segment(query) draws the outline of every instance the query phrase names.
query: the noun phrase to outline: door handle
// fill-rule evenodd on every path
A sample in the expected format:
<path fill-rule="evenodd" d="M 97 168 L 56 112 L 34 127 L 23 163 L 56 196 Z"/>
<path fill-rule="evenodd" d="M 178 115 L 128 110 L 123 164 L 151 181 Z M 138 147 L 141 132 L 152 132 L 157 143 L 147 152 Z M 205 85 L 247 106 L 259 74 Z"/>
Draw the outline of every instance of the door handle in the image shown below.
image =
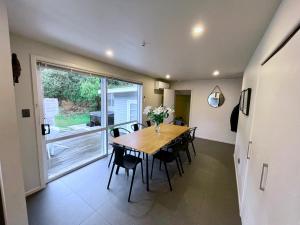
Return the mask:
<path fill-rule="evenodd" d="M 42 135 L 45 135 L 50 134 L 50 125 L 48 124 L 41 124 L 41 127 Z"/>
<path fill-rule="evenodd" d="M 265 189 L 267 179 L 268 171 L 268 165 L 267 163 L 263 163 L 261 176 L 260 181 L 259 189 L 262 191 L 266 190 Z"/>
<path fill-rule="evenodd" d="M 247 154 L 246 158 L 249 159 L 250 159 L 250 153 L 249 155 L 250 151 L 250 145 L 252 145 L 252 141 L 249 141 L 248 146 Z"/>

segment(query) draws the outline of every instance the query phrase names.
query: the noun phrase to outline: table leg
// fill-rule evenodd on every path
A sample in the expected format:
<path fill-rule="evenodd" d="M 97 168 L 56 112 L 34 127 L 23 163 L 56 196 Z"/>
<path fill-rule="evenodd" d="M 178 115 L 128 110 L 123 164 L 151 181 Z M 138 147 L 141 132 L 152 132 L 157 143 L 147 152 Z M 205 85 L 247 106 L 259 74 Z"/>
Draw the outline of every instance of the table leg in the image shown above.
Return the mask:
<path fill-rule="evenodd" d="M 149 193 L 149 175 L 148 160 L 148 154 L 146 154 L 146 176 L 147 190 Z"/>

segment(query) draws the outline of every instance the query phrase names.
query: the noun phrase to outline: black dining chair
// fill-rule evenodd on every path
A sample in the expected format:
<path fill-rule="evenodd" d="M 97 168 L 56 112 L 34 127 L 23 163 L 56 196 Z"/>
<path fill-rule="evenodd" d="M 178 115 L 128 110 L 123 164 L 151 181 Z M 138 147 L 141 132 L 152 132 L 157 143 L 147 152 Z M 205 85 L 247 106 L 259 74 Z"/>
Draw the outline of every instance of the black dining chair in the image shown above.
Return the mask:
<path fill-rule="evenodd" d="M 134 123 L 136 124 L 132 124 L 131 127 L 134 132 L 140 130 L 140 127 L 143 128 L 147 127 L 146 126 L 140 123 Z M 145 158 L 145 154 L 144 151 L 142 157 L 143 155 L 143 160 Z"/>
<path fill-rule="evenodd" d="M 194 141 L 195 137 L 195 134 L 197 127 L 194 127 L 190 128 L 190 130 L 189 135 L 190 133 L 189 138 L 189 143 L 191 143 L 194 153 L 195 156 L 196 154 L 196 153 L 193 141 Z"/>
<path fill-rule="evenodd" d="M 131 132 L 129 131 L 128 130 L 124 128 L 118 127 L 119 128 L 114 128 L 110 130 L 110 135 L 114 138 L 118 137 L 122 134 L 127 134 Z M 113 151 L 112 151 L 108 166 L 109 168 L 114 154 L 115 153 L 113 148 Z"/>
<path fill-rule="evenodd" d="M 144 183 L 143 171 L 143 167 L 142 160 L 139 156 L 137 157 L 132 155 L 126 154 L 126 150 L 125 147 L 117 145 L 114 144 L 113 147 L 115 154 L 114 160 L 109 179 L 107 186 L 107 188 L 108 190 L 111 182 L 111 180 L 114 170 L 115 166 L 117 166 L 117 168 L 116 175 L 118 170 L 121 167 L 125 169 L 126 171 L 131 170 L 133 170 L 132 178 L 129 193 L 128 198 L 128 202 L 130 202 L 131 195 L 133 183 L 134 181 L 136 170 L 138 164 L 141 163 L 142 182 Z"/>
<path fill-rule="evenodd" d="M 143 124 L 139 123 L 135 123 L 131 125 L 131 129 L 134 131 L 138 131 L 140 128 L 144 128 L 147 127 Z"/>
<path fill-rule="evenodd" d="M 167 166 L 167 163 L 170 163 L 174 161 L 176 162 L 177 168 L 179 172 L 179 175 L 182 176 L 181 169 L 179 166 L 179 162 L 178 160 L 179 154 L 178 150 L 180 146 L 180 144 L 179 142 L 175 142 L 171 144 L 166 148 L 168 150 L 161 150 L 157 152 L 157 153 L 153 155 L 151 171 L 151 176 L 150 174 L 151 179 L 152 179 L 154 163 L 155 159 L 157 159 L 164 164 L 165 170 L 167 177 L 169 185 L 170 191 L 174 190 L 173 189 L 171 183 Z M 172 151 L 168 151 L 169 147 L 170 148 L 174 149 Z"/>
<path fill-rule="evenodd" d="M 151 127 L 152 125 L 150 120 L 147 120 L 146 123 L 148 127 Z"/>
<path fill-rule="evenodd" d="M 173 140 L 170 144 L 166 146 L 165 150 L 171 152 L 169 151 L 173 152 L 173 151 L 177 153 L 179 155 L 177 155 L 179 163 L 181 169 L 181 173 L 184 174 L 184 171 L 182 162 L 181 158 L 180 153 L 182 150 L 182 144 L 181 146 L 182 140 L 180 138 L 176 138 L 178 139 Z M 160 163 L 160 171 L 161 169 L 161 161 Z"/>
<path fill-rule="evenodd" d="M 189 130 L 186 132 L 178 138 L 180 145 L 181 146 L 180 151 L 184 151 L 186 154 L 189 162 L 191 165 L 191 156 L 189 150 L 190 133 L 190 130 Z"/>

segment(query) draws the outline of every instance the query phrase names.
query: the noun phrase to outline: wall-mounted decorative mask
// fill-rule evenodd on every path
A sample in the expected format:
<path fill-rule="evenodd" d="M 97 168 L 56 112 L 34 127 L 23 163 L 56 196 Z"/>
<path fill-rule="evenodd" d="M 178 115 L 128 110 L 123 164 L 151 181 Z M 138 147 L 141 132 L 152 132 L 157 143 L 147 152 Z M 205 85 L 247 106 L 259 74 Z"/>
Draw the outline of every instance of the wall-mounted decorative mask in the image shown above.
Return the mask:
<path fill-rule="evenodd" d="M 19 83 L 19 78 L 21 74 L 21 66 L 16 54 L 14 52 L 12 55 L 12 64 L 13 78 L 14 84 L 17 83 Z"/>
<path fill-rule="evenodd" d="M 208 104 L 213 107 L 216 108 L 217 108 L 223 105 L 225 101 L 225 98 L 219 86 L 217 84 L 208 97 Z"/>

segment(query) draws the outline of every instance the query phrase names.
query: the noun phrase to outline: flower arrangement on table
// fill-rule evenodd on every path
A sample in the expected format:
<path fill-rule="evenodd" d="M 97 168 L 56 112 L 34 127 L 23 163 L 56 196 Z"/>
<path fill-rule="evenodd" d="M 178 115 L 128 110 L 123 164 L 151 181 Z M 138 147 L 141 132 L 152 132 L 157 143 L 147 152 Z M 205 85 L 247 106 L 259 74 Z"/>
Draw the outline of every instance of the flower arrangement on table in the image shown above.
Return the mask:
<path fill-rule="evenodd" d="M 159 132 L 160 130 L 160 124 L 163 123 L 164 119 L 168 118 L 170 114 L 174 113 L 174 110 L 171 108 L 163 106 L 155 107 L 157 108 L 150 106 L 146 106 L 143 113 L 146 115 L 147 115 L 148 119 L 155 123 L 155 128 L 156 132 Z"/>

